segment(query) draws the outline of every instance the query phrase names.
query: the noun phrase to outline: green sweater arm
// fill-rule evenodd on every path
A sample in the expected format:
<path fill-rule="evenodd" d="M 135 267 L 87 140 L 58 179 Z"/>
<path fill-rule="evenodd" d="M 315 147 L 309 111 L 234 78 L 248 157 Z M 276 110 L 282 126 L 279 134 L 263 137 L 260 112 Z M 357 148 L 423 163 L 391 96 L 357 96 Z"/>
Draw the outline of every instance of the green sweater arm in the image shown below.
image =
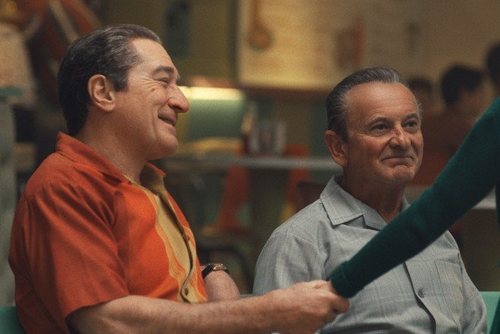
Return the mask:
<path fill-rule="evenodd" d="M 343 263 L 332 272 L 330 278 L 334 287 L 338 293 L 345 297 L 351 297 L 355 295 L 366 285 L 396 266 L 412 257 L 420 252 L 440 236 L 458 219 L 486 196 L 500 180 L 500 98 L 497 98 L 479 120 L 464 141 L 462 145 L 430 188 L 423 193 L 410 207 L 399 215 L 382 230 L 355 255 L 350 260 Z M 497 186 L 497 193 L 496 202 L 498 211 L 500 201 L 499 190 Z"/>

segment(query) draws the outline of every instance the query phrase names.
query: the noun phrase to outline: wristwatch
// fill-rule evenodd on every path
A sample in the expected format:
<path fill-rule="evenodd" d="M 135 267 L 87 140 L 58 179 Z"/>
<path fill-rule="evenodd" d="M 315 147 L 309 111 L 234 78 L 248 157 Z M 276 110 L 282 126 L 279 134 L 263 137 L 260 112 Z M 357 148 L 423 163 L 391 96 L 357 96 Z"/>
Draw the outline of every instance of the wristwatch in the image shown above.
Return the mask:
<path fill-rule="evenodd" d="M 228 273 L 229 273 L 229 271 L 225 265 L 221 263 L 208 263 L 202 271 L 202 277 L 203 279 L 212 272 L 215 271 L 224 271 Z"/>

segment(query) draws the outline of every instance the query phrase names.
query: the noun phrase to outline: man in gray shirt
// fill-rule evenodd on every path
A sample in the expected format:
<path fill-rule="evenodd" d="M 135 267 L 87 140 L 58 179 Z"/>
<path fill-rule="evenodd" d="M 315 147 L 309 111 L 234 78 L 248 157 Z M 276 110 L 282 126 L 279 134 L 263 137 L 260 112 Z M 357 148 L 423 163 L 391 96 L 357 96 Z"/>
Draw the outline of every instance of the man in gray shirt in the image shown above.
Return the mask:
<path fill-rule="evenodd" d="M 414 95 L 400 81 L 398 74 L 391 69 L 373 68 L 356 72 L 340 82 L 327 98 L 328 124 L 325 140 L 332 157 L 343 169 L 343 176 L 331 179 L 318 200 L 295 215 L 274 232 L 263 249 L 257 264 L 254 293 L 260 294 L 273 289 L 289 286 L 295 282 L 313 279 L 326 279 L 334 268 L 351 257 L 396 215 L 408 206 L 403 192 L 418 170 L 422 159 L 423 141 L 421 130 L 421 112 Z M 485 333 L 485 306 L 479 293 L 466 273 L 457 245 L 450 234 L 446 233 L 423 252 L 374 281 L 352 299 L 350 310 L 323 328 L 323 333 Z"/>

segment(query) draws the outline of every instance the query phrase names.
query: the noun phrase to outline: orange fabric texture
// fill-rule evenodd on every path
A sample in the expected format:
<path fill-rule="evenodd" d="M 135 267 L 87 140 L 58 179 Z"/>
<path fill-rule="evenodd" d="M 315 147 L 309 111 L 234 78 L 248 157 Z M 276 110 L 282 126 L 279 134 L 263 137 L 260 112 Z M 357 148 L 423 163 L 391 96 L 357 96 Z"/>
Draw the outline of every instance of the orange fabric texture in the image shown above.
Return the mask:
<path fill-rule="evenodd" d="M 30 333 L 69 333 L 64 319 L 72 312 L 83 307 L 93 305 L 129 295 L 138 295 L 175 300 L 201 302 L 207 299 L 195 250 L 194 237 L 184 216 L 170 195 L 157 186 L 164 174 L 151 165 L 147 165 L 141 177 L 145 179 L 144 185 L 160 197 L 182 236 L 194 266 L 181 273 L 184 277 L 176 277 L 168 270 L 176 260 L 166 241 L 169 237 L 158 220 L 158 209 L 140 186 L 133 184 L 105 159 L 86 145 L 71 137 L 60 133 L 56 152 L 47 158 L 33 175 L 27 184 L 17 208 L 12 231 L 11 247 L 9 259 L 16 279 L 16 301 L 19 318 L 26 331 Z"/>

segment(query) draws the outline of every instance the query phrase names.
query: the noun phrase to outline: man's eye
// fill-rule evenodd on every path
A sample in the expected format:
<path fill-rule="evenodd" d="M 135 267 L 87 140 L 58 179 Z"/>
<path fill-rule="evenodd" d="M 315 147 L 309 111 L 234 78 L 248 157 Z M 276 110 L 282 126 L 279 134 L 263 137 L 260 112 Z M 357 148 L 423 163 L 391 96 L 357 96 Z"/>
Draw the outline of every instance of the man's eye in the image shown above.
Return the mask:
<path fill-rule="evenodd" d="M 171 84 L 170 83 L 170 79 L 168 78 L 161 78 L 156 80 L 158 80 L 158 81 L 165 85 Z"/>
<path fill-rule="evenodd" d="M 387 125 L 383 124 L 376 124 L 371 127 L 372 132 L 373 131 L 382 131 L 387 129 Z"/>
<path fill-rule="evenodd" d="M 411 121 L 406 122 L 405 127 L 412 129 L 416 129 L 420 128 L 420 122 L 415 120 Z"/>

